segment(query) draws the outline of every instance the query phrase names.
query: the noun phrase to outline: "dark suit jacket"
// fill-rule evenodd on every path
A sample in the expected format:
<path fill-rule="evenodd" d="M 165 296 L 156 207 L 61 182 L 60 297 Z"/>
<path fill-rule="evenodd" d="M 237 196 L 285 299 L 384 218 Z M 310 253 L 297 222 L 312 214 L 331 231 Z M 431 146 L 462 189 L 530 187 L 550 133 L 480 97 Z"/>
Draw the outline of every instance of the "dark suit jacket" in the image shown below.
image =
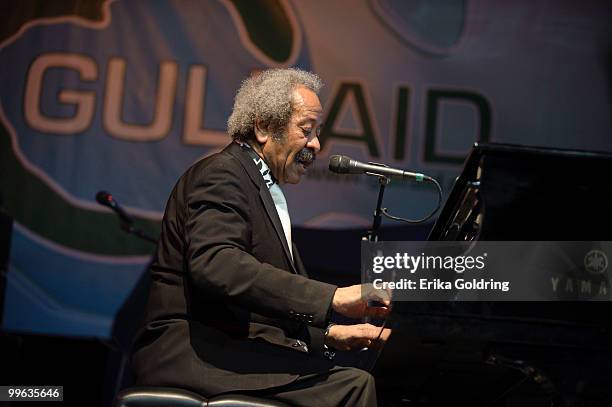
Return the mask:
<path fill-rule="evenodd" d="M 292 382 L 299 375 L 327 369 L 331 365 L 318 353 L 322 350 L 323 329 L 326 325 L 335 286 L 309 279 L 294 244 L 293 251 L 295 262 L 291 261 L 280 220 L 270 194 L 258 169 L 248 153 L 235 142 L 222 151 L 198 162 L 185 172 L 173 190 L 166 207 L 156 258 L 151 267 L 152 282 L 146 317 L 146 324 L 137 337 L 132 361 L 138 384 L 187 388 L 208 396 L 228 391 L 260 389 L 283 385 Z"/>

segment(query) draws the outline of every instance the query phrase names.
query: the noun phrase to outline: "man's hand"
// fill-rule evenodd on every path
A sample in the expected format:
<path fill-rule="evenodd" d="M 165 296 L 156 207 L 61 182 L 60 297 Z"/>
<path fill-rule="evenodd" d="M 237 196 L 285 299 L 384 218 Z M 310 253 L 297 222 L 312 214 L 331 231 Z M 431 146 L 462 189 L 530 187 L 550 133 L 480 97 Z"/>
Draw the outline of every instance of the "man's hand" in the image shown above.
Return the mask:
<path fill-rule="evenodd" d="M 359 324 L 355 325 L 335 325 L 331 326 L 325 339 L 325 345 L 335 349 L 344 351 L 353 350 L 358 350 L 367 347 L 376 347 L 381 345 L 386 341 L 390 334 L 391 330 L 386 327 L 381 335 L 380 333 L 382 328 L 369 324 Z"/>
<path fill-rule="evenodd" d="M 391 302 L 389 293 L 383 290 L 374 289 L 371 284 L 364 284 L 360 285 L 355 285 L 347 287 L 339 287 L 336 291 L 332 300 L 332 306 L 333 310 L 344 316 L 351 318 L 361 318 L 367 316 L 378 318 L 383 318 L 387 316 L 390 310 L 390 306 Z M 385 306 L 368 307 L 368 301 L 377 301 Z"/>

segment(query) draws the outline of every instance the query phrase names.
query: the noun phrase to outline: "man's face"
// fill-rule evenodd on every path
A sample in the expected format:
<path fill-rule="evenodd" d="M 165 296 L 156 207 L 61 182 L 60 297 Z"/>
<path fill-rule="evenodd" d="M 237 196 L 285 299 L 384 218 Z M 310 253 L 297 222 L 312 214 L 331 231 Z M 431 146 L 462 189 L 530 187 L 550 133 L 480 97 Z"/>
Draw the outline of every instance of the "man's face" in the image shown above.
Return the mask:
<path fill-rule="evenodd" d="M 306 172 L 308 167 L 314 161 L 316 154 L 321 150 L 318 138 L 321 126 L 322 107 L 318 97 L 313 91 L 304 87 L 298 87 L 294 92 L 294 110 L 285 132 L 280 138 L 269 136 L 262 148 L 262 153 L 274 176 L 282 183 L 288 183 L 297 184 Z"/>

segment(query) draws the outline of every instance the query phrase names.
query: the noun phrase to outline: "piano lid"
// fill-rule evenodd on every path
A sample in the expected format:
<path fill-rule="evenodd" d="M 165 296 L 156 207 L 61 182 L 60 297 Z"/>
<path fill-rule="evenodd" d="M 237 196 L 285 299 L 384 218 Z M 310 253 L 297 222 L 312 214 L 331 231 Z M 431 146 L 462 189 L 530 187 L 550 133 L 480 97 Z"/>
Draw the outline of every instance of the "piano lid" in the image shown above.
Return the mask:
<path fill-rule="evenodd" d="M 609 179 L 612 172 L 612 154 L 498 144 L 475 144 L 452 190 L 442 211 L 429 236 L 428 240 L 573 240 L 609 240 L 612 235 L 612 184 Z"/>

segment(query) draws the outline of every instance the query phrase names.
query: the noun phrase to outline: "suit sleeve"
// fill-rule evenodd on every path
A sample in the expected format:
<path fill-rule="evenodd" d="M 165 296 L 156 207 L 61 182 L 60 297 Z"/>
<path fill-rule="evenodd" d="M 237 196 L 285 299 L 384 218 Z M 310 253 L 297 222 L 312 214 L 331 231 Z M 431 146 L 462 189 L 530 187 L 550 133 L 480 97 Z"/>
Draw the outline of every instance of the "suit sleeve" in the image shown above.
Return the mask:
<path fill-rule="evenodd" d="M 251 182 L 241 166 L 234 158 L 224 157 L 213 162 L 200 174 L 195 176 L 194 187 L 187 192 L 186 249 L 187 266 L 195 288 L 203 294 L 215 295 L 259 314 L 275 318 L 296 319 L 313 326 L 324 328 L 336 286 L 306 278 L 261 262 L 251 255 L 251 221 L 253 202 L 249 202 L 244 186 Z M 266 216 L 257 212 L 256 216 Z"/>
<path fill-rule="evenodd" d="M 311 354 L 323 356 L 325 350 L 324 345 L 324 338 L 325 329 L 312 326 L 307 326 L 307 328 L 309 339 L 309 350 Z M 304 275 L 308 277 L 307 272 L 301 259 L 301 256 L 297 247 L 293 242 L 293 252 L 294 260 L 299 272 Z M 328 317 L 327 318 L 329 324 L 331 315 L 331 308 L 330 306 Z"/>

